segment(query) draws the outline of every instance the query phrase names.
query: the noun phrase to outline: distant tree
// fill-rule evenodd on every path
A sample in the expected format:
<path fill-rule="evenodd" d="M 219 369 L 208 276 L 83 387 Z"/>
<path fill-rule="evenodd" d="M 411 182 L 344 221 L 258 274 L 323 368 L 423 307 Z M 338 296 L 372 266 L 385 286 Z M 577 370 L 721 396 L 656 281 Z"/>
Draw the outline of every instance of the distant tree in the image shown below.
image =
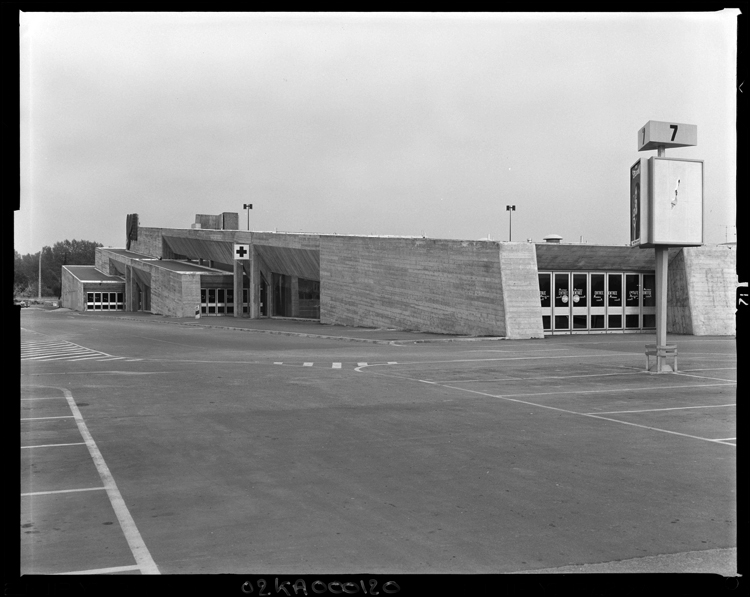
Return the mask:
<path fill-rule="evenodd" d="M 42 266 L 42 296 L 61 296 L 61 274 L 63 265 L 93 265 L 95 261 L 95 249 L 104 245 L 93 241 L 79 240 L 67 240 L 55 243 L 52 247 L 47 246 L 43 247 L 41 252 Z M 17 286 L 24 287 L 21 293 L 29 296 L 29 292 L 33 285 L 34 293 L 38 295 L 39 258 L 41 253 L 22 255 L 15 251 L 14 292 Z"/>

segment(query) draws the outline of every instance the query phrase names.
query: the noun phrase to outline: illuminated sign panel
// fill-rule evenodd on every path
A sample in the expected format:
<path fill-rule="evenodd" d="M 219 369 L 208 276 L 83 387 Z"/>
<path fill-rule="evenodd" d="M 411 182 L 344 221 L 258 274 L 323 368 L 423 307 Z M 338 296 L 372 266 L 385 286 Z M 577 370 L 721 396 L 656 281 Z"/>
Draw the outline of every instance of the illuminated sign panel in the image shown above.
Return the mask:
<path fill-rule="evenodd" d="M 703 161 L 652 157 L 649 161 L 649 235 L 648 242 L 653 245 L 682 246 L 699 246 L 703 244 Z"/>
<path fill-rule="evenodd" d="M 630 169 L 630 245 L 645 248 L 652 248 L 658 246 L 699 246 L 703 244 L 703 161 L 682 159 L 652 157 L 639 159 Z"/>
<path fill-rule="evenodd" d="M 637 246 L 643 244 L 648 233 L 648 213 L 644 206 L 647 206 L 648 182 L 648 160 L 645 158 L 641 158 L 630 168 L 630 242 L 631 246 Z"/>

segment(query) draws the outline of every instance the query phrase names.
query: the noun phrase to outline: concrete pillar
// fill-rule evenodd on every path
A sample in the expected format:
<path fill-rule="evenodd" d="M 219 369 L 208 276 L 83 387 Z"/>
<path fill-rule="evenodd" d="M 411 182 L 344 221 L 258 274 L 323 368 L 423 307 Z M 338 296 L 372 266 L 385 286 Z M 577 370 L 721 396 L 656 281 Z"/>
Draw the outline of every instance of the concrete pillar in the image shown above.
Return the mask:
<path fill-rule="evenodd" d="M 234 295 L 234 311 L 233 315 L 235 318 L 239 317 L 243 317 L 243 307 L 242 303 L 243 293 L 243 260 L 234 260 L 234 267 L 233 289 Z"/>
<path fill-rule="evenodd" d="M 125 288 L 125 311 L 131 312 L 135 310 L 134 306 L 135 304 L 137 288 L 135 287 L 133 269 L 131 265 L 126 265 Z"/>
<path fill-rule="evenodd" d="M 299 277 L 291 275 L 291 317 L 299 317 Z"/>
<path fill-rule="evenodd" d="M 259 301 L 260 303 L 260 282 L 259 259 L 255 246 L 251 245 L 249 265 L 249 290 L 248 294 L 249 304 L 249 317 L 252 319 L 258 319 L 260 316 Z"/>

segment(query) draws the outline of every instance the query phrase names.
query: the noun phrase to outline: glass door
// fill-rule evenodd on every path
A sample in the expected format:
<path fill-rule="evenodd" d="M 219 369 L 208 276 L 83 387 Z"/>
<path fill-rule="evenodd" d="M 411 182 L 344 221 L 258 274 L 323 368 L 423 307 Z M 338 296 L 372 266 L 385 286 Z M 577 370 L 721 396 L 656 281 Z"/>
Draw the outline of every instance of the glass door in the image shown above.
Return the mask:
<path fill-rule="evenodd" d="M 551 332 L 551 315 L 552 311 L 551 302 L 551 273 L 538 273 L 542 316 L 543 330 L 546 332 Z"/>
<path fill-rule="evenodd" d="M 588 305 L 589 300 L 588 295 L 588 273 L 572 273 L 573 286 L 571 296 L 572 322 L 573 331 L 585 331 L 589 328 Z"/>
<path fill-rule="evenodd" d="M 217 291 L 217 307 L 216 311 L 217 315 L 225 315 L 225 289 L 219 288 Z"/>
<path fill-rule="evenodd" d="M 234 315 L 234 289 L 226 289 L 226 315 Z"/>
<path fill-rule="evenodd" d="M 623 325 L 622 282 L 622 274 L 618 273 L 617 274 L 609 273 L 607 276 L 607 329 L 622 329 Z"/>
<path fill-rule="evenodd" d="M 645 329 L 653 329 L 656 327 L 655 314 L 656 309 L 655 304 L 655 274 L 643 274 L 642 293 L 642 327 Z"/>
<path fill-rule="evenodd" d="M 626 330 L 635 330 L 640 329 L 640 311 L 641 297 L 640 274 L 625 274 L 625 292 L 624 321 Z"/>
<path fill-rule="evenodd" d="M 553 330 L 555 331 L 570 330 L 570 273 L 554 273 L 554 299 Z"/>
<path fill-rule="evenodd" d="M 591 298 L 590 313 L 590 329 L 593 331 L 604 331 L 606 328 L 606 304 L 605 277 L 605 273 L 590 273 L 590 294 Z"/>
<path fill-rule="evenodd" d="M 207 289 L 208 294 L 207 299 L 207 315 L 216 315 L 216 289 L 212 288 Z"/>

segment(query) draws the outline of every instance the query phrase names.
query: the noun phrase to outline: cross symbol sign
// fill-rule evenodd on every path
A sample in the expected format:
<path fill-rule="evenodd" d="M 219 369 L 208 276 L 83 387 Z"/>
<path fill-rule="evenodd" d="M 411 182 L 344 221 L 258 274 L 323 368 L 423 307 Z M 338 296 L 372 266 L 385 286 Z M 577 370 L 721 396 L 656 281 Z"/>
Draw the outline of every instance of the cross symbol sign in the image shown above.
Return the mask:
<path fill-rule="evenodd" d="M 237 248 L 235 252 L 241 258 L 243 258 L 248 252 L 245 248 L 244 246 L 241 246 Z"/>

